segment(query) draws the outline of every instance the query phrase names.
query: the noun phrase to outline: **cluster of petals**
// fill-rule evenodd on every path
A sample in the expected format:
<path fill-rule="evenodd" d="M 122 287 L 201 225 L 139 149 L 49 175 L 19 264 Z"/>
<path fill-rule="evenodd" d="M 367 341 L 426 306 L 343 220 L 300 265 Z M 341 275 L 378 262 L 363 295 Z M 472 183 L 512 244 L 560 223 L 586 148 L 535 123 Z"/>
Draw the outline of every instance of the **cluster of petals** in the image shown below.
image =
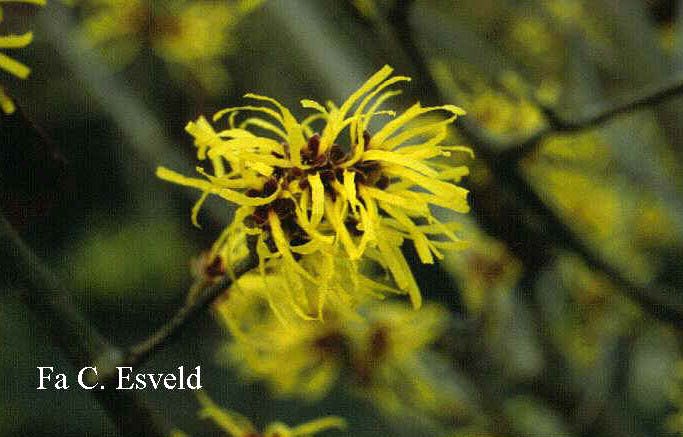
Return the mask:
<path fill-rule="evenodd" d="M 350 305 L 363 300 L 355 295 L 389 289 L 408 295 L 416 309 L 421 306 L 421 294 L 401 249 L 405 240 L 412 241 L 421 263 L 431 263 L 443 257 L 442 250 L 463 248 L 465 244 L 457 235 L 458 223 L 441 223 L 433 214 L 434 206 L 466 214 L 469 210 L 466 189 L 456 184 L 469 173 L 466 166 L 454 166 L 439 159 L 454 152 L 472 153 L 464 146 L 443 144 L 448 128 L 465 111 L 452 105 L 424 107 L 417 103 L 400 114 L 380 109 L 386 100 L 400 93 L 391 86 L 411 80 L 403 76 L 391 76 L 392 68 L 385 66 L 372 76 L 339 107 L 330 101 L 325 106 L 312 100 L 301 100 L 302 106 L 314 113 L 300 121 L 276 99 L 254 94 L 244 97 L 266 104 L 226 108 L 213 116 L 213 124 L 203 117 L 188 124 L 186 130 L 194 137 L 198 159 L 208 164 L 197 168 L 199 177 L 188 177 L 163 167 L 158 168 L 157 175 L 164 180 L 201 190 L 203 194 L 193 209 L 192 220 L 196 225 L 199 208 L 209 195 L 216 195 L 238 206 L 233 220 L 215 244 L 214 251 L 228 266 L 232 265 L 234 243 L 250 235 L 255 239 L 261 274 L 288 279 L 289 304 L 304 318 L 321 318 L 324 306 L 331 296 L 346 293 Z M 387 281 L 368 283 L 367 264 L 376 265 L 385 272 Z M 370 123 L 377 116 L 389 116 L 390 120 L 373 134 L 369 132 Z M 228 125 L 221 131 L 213 125 L 222 120 Z M 436 120 L 431 113 L 446 114 Z M 237 119 L 245 111 L 251 115 Z"/>
<path fill-rule="evenodd" d="M 401 392 L 409 389 L 419 393 L 435 392 L 423 378 L 419 378 L 414 369 L 429 346 L 443 334 L 449 322 L 447 310 L 435 304 L 427 303 L 418 313 L 402 302 L 381 302 L 370 300 L 352 312 L 331 308 L 326 308 L 324 324 L 313 321 L 302 321 L 296 325 L 285 324 L 271 311 L 263 311 L 268 302 L 257 274 L 253 273 L 240 277 L 240 290 L 232 290 L 229 299 L 220 302 L 214 308 L 218 322 L 229 331 L 231 339 L 221 351 L 220 360 L 236 367 L 245 379 L 266 382 L 277 396 L 295 396 L 316 400 L 325 396 L 344 375 L 348 384 L 385 407 L 394 402 Z M 402 378 L 407 374 L 412 375 L 406 380 Z M 416 401 L 419 396 L 415 395 L 411 400 Z"/>
<path fill-rule="evenodd" d="M 200 0 L 196 1 L 164 0 L 153 2 L 146 0 L 75 0 L 76 5 L 81 12 L 82 22 L 80 29 L 81 38 L 86 45 L 96 48 L 113 66 L 122 67 L 131 64 L 148 44 L 155 54 L 165 61 L 170 73 L 181 78 L 188 75 L 206 91 L 214 94 L 224 89 L 229 82 L 229 75 L 223 63 L 224 56 L 234 51 L 238 41 L 234 35 L 237 25 L 249 14 L 262 4 L 264 0 Z"/>

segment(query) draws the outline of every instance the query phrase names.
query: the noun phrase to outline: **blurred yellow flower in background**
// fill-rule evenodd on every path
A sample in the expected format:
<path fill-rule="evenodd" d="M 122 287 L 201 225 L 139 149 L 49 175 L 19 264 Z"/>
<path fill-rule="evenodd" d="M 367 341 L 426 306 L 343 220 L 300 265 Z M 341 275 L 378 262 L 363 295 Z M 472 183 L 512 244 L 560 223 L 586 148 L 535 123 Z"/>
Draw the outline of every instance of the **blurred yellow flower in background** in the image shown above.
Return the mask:
<path fill-rule="evenodd" d="M 274 422 L 268 425 L 263 433 L 259 433 L 254 425 L 250 420 L 238 413 L 223 409 L 212 401 L 204 392 L 201 391 L 196 394 L 202 407 L 199 413 L 200 417 L 210 419 L 230 437 L 310 437 L 323 431 L 334 428 L 343 429 L 346 427 L 346 422 L 341 417 L 330 416 L 314 420 L 297 426 L 291 427 L 281 422 Z M 171 435 L 174 437 L 186 437 L 186 434 L 180 431 L 176 431 Z"/>
<path fill-rule="evenodd" d="M 469 113 L 486 129 L 497 135 L 527 135 L 542 127 L 544 122 L 542 113 L 526 96 L 529 91 L 519 76 L 511 71 L 506 71 L 497 78 L 501 89 L 495 88 L 488 83 L 483 76 L 475 71 L 469 66 L 459 63 L 450 62 L 444 59 L 435 59 L 430 62 L 430 69 L 438 85 L 446 95 L 452 96 L 468 108 Z M 542 83 L 536 92 L 538 98 L 542 98 L 546 101 L 555 99 L 557 93 L 552 83 Z"/>
<path fill-rule="evenodd" d="M 427 304 L 418 313 L 404 303 L 368 301 L 355 312 L 340 312 L 327 308 L 324 321 L 303 321 L 293 327 L 283 324 L 269 308 L 266 299 L 256 291 L 264 288 L 249 283 L 258 279 L 258 275 L 248 275 L 239 279 L 239 287 L 233 288 L 228 297 L 214 307 L 218 320 L 230 332 L 231 338 L 218 358 L 238 368 L 244 379 L 265 381 L 278 396 L 295 396 L 313 400 L 323 398 L 342 377 L 346 388 L 367 399 L 387 413 L 398 414 L 408 411 L 420 411 L 424 414 L 454 416 L 463 412 L 457 397 L 442 390 L 438 381 L 429 371 L 424 359 L 431 345 L 442 336 L 450 321 L 447 309 L 435 304 Z"/>
<path fill-rule="evenodd" d="M 145 45 L 151 47 L 157 55 L 167 63 L 172 74 L 189 74 L 206 91 L 213 94 L 223 90 L 230 78 L 223 63 L 224 57 L 234 52 L 236 45 L 234 31 L 239 22 L 261 4 L 264 0 L 246 0 L 220 1 L 206 0 L 196 1 L 170 0 L 155 2 L 140 0 L 80 0 L 75 3 L 82 12 L 83 20 L 80 31 L 82 38 L 87 45 L 98 48 L 106 59 L 114 66 L 121 67 L 130 64 Z"/>
<path fill-rule="evenodd" d="M 496 301 L 495 294 L 508 292 L 514 288 L 521 276 L 522 270 L 522 264 L 504 245 L 497 240 L 487 235 L 473 224 L 465 226 L 465 231 L 471 244 L 466 250 L 456 256 L 447 255 L 444 262 L 449 271 L 454 273 L 457 280 L 460 284 L 463 302 L 469 314 L 479 316 L 486 312 L 487 307 Z"/>
<path fill-rule="evenodd" d="M 214 122 L 228 115 L 228 129 L 217 131 L 203 116 L 185 128 L 194 137 L 199 160 L 208 160 L 213 168 L 213 175 L 201 167 L 196 168 L 203 178 L 186 177 L 163 167 L 158 167 L 157 176 L 174 183 L 200 189 L 203 194 L 193 209 L 192 220 L 196 224 L 199 207 L 211 193 L 239 206 L 234 219 L 215 244 L 214 251 L 230 267 L 235 260 L 229 244 L 254 234 L 262 277 L 277 270 L 299 300 L 296 304 L 303 318 L 322 318 L 324 300 L 332 285 L 367 281 L 357 273 L 364 262 L 388 273 L 399 291 L 409 295 L 415 309 L 421 306 L 421 294 L 400 247 L 406 239 L 412 240 L 421 262 L 430 263 L 443 258 L 442 250 L 465 248 L 465 244 L 456 233 L 457 223 L 442 223 L 433 216 L 430 208 L 437 207 L 461 213 L 468 213 L 467 190 L 455 184 L 468 174 L 468 167 L 451 165 L 432 159 L 450 155 L 452 151 L 473 154 L 468 147 L 441 144 L 447 134 L 447 128 L 464 110 L 454 106 L 422 107 L 418 102 L 399 115 L 378 109 L 386 100 L 400 93 L 388 87 L 410 79 L 402 76 L 391 77 L 392 69 L 385 65 L 338 107 L 330 101 L 326 106 L 311 100 L 301 100 L 302 106 L 317 111 L 299 123 L 288 109 L 272 98 L 249 93 L 245 97 L 272 105 L 231 107 L 215 114 Z M 367 129 L 371 121 L 377 115 L 395 116 L 372 136 Z M 446 118 L 415 123 L 419 116 L 436 112 L 446 113 Z M 251 116 L 238 123 L 237 116 L 242 110 L 265 114 L 269 119 Z M 275 311 L 286 311 L 281 301 L 270 299 Z M 321 134 L 314 132 L 313 125 L 323 121 Z M 339 278 L 340 264 L 351 273 Z M 271 135 L 259 136 L 251 131 L 255 128 Z M 340 145 L 343 138 L 349 145 Z"/>
<path fill-rule="evenodd" d="M 30 73 L 30 68 L 18 61 L 0 52 L 0 69 L 4 70 L 17 77 L 23 79 L 27 78 Z M 0 36 L 0 49 L 8 49 L 21 48 L 25 47 L 31 43 L 33 39 L 33 32 L 27 32 L 21 35 L 8 35 Z M 0 107 L 5 114 L 11 114 L 17 109 L 11 98 L 6 93 L 2 87 L 0 87 Z M 45 0 L 11 0 L 16 3 L 26 3 L 41 6 L 45 5 Z M 4 11 L 0 5 L 0 23 L 2 22 Z M 0 4 L 8 2 L 10 0 L 2 0 Z"/>

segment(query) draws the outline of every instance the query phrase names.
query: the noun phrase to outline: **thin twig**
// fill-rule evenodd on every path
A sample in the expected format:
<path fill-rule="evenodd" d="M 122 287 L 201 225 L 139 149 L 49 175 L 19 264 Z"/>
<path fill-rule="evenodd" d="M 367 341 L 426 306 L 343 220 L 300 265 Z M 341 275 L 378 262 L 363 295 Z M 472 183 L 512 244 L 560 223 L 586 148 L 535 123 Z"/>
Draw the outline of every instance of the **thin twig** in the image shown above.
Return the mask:
<path fill-rule="evenodd" d="M 120 355 L 120 351 L 109 343 L 76 309 L 67 291 L 51 271 L 43 264 L 32 250 L 23 242 L 2 213 L 0 213 L 0 257 L 5 268 L 2 269 L 6 280 L 14 287 L 27 290 L 23 295 L 24 300 L 28 306 L 43 323 L 44 327 L 72 364 L 78 369 L 95 365 L 98 357 Z M 168 428 L 134 393 L 118 391 L 110 385 L 102 389 L 93 389 L 91 392 L 107 412 L 123 435 L 146 437 L 163 437 L 169 434 Z"/>
<path fill-rule="evenodd" d="M 653 85 L 642 90 L 635 94 L 614 103 L 598 105 L 579 118 L 572 120 L 563 118 L 555 109 L 535 101 L 538 106 L 546 117 L 547 125 L 524 140 L 508 146 L 501 146 L 500 159 L 516 161 L 533 153 L 539 146 L 544 138 L 551 134 L 560 133 L 576 132 L 596 127 L 613 119 L 617 116 L 644 108 L 648 108 L 683 94 L 683 74 L 664 83 Z"/>
<path fill-rule="evenodd" d="M 506 223 L 499 223 L 501 206 L 505 201 L 500 199 L 487 206 L 482 201 L 475 205 L 475 213 L 489 231 L 502 240 L 517 254 L 529 269 L 543 256 L 530 247 L 543 247 L 551 243 L 572 251 L 583 257 L 591 268 L 605 273 L 631 298 L 656 319 L 672 324 L 683 329 L 683 305 L 668 297 L 654 288 L 646 288 L 636 284 L 606 262 L 562 221 L 540 198 L 520 173 L 516 159 L 502 159 L 500 151 L 507 147 L 498 143 L 477 124 L 465 116 L 456 121 L 459 131 L 476 149 L 481 159 L 486 163 L 502 190 L 510 190 L 513 198 L 522 203 L 522 207 L 513 205 L 516 211 L 506 210 Z M 654 90 L 646 90 L 637 97 L 595 112 L 577 121 L 569 122 L 555 115 L 551 116 L 547 133 L 532 135 L 534 142 L 554 131 L 551 125 L 559 123 L 563 131 L 573 131 L 598 125 L 619 114 L 659 102 L 683 92 L 683 83 L 680 79 L 670 84 L 661 86 Z M 405 55 L 419 72 L 418 77 L 427 96 L 436 101 L 443 101 L 441 93 L 431 75 L 426 61 L 413 40 L 407 8 L 395 8 L 389 18 L 394 30 L 393 37 L 400 43 Z M 485 187 L 477 186 L 474 181 L 470 181 L 475 203 L 488 197 Z M 542 226 L 532 227 L 521 219 L 529 212 L 544 222 Z M 519 244 L 520 234 L 533 237 L 523 247 Z M 490 207 L 491 211 L 476 211 L 481 206 Z M 523 143 L 516 148 L 525 149 L 528 144 Z M 531 244 L 534 240 L 541 240 L 546 243 Z M 510 229 L 517 229 L 517 233 L 510 233 Z"/>
<path fill-rule="evenodd" d="M 140 343 L 129 348 L 122 354 L 118 356 L 111 356 L 108 361 L 106 356 L 100 363 L 105 370 L 100 379 L 105 380 L 112 380 L 116 375 L 116 367 L 128 367 L 137 368 L 143 365 L 149 358 L 169 344 L 178 339 L 184 328 L 206 310 L 215 300 L 227 291 L 236 279 L 258 266 L 258 259 L 254 250 L 250 250 L 249 255 L 234 266 L 232 275 L 225 275 L 217 282 L 213 281 L 200 288 L 192 298 L 187 300 L 174 316 L 148 338 Z"/>

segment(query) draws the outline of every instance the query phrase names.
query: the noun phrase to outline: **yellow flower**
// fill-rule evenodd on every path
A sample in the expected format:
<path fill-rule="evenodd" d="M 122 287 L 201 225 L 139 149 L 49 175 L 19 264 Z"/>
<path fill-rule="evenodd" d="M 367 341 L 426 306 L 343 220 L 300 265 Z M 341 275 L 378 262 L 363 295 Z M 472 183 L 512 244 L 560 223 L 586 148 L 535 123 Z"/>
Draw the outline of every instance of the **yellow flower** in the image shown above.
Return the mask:
<path fill-rule="evenodd" d="M 222 57 L 232 52 L 235 46 L 233 31 L 242 18 L 261 4 L 264 0 L 238 0 L 223 2 L 209 0 L 190 2 L 179 0 L 168 0 L 156 3 L 143 0 L 83 0 L 79 2 L 84 11 L 84 18 L 81 31 L 83 39 L 91 46 L 101 48 L 106 58 L 114 65 L 125 66 L 135 58 L 145 43 L 149 44 L 160 58 L 166 61 L 172 73 L 189 73 L 206 90 L 214 93 L 222 90 L 228 79 L 227 71 L 222 63 Z"/>
<path fill-rule="evenodd" d="M 526 87 L 519 76 L 509 71 L 502 73 L 497 80 L 503 88 L 502 90 L 495 88 L 488 83 L 480 73 L 465 65 L 455 65 L 443 59 L 433 59 L 430 64 L 430 69 L 440 88 L 448 95 L 452 95 L 466 106 L 471 116 L 475 119 L 486 129 L 497 135 L 527 135 L 543 126 L 543 116 L 540 110 L 536 107 L 525 97 Z M 544 101 L 552 100 L 554 93 L 552 83 L 544 82 L 539 87 Z"/>
<path fill-rule="evenodd" d="M 210 419 L 231 437 L 310 437 L 322 431 L 333 428 L 342 429 L 346 427 L 345 421 L 339 417 L 331 416 L 322 418 L 293 427 L 291 427 L 281 422 L 275 422 L 268 425 L 263 433 L 259 433 L 249 419 L 235 412 L 223 409 L 214 403 L 205 393 L 200 391 L 197 395 L 202 407 L 199 413 L 200 417 Z M 174 436 L 185 436 L 183 432 L 175 431 Z"/>
<path fill-rule="evenodd" d="M 0 52 L 0 68 L 19 78 L 23 79 L 27 78 L 30 73 L 30 69 L 25 65 Z M 0 36 L 0 49 L 6 49 L 23 48 L 30 44 L 33 38 L 32 32 L 28 32 L 21 35 L 12 35 Z M 4 89 L 0 86 L 0 107 L 4 113 L 9 114 L 14 112 L 16 108 L 10 97 L 5 93 Z M 41 6 L 45 5 L 45 0 L 0 0 L 0 4 L 9 1 L 33 4 Z M 0 22 L 2 21 L 3 15 L 2 7 L 0 5 Z"/>
<path fill-rule="evenodd" d="M 429 209 L 435 206 L 463 213 L 468 213 L 467 190 L 455 184 L 469 172 L 465 166 L 453 167 L 434 160 L 453 151 L 472 153 L 467 147 L 442 145 L 448 125 L 465 112 L 456 106 L 423 107 L 417 103 L 398 116 L 392 111 L 380 111 L 379 107 L 389 98 L 400 93 L 388 87 L 410 79 L 402 76 L 391 77 L 392 69 L 386 65 L 357 90 L 339 107 L 329 101 L 326 107 L 312 100 L 301 100 L 302 106 L 316 112 L 299 122 L 289 110 L 272 98 L 249 93 L 244 97 L 269 103 L 273 107 L 251 105 L 229 108 L 214 114 L 214 122 L 228 115 L 227 129 L 217 130 L 203 117 L 187 125 L 186 130 L 194 137 L 199 159 L 210 161 L 214 174 L 197 167 L 203 179 L 186 177 L 163 167 L 158 167 L 157 174 L 162 179 L 201 190 L 203 194 L 193 209 L 192 219 L 195 224 L 200 206 L 210 193 L 238 205 L 234 220 L 217 242 L 213 250 L 230 266 L 233 260 L 225 244 L 247 234 L 254 235 L 263 275 L 276 263 L 294 289 L 305 290 L 328 285 L 336 268 L 332 259 L 343 256 L 351 261 L 349 271 L 357 271 L 361 260 L 374 263 L 389 272 L 399 290 L 408 294 L 417 309 L 421 303 L 420 291 L 400 248 L 405 240 L 412 240 L 421 261 L 427 263 L 443 258 L 442 249 L 462 249 L 465 243 L 455 234 L 453 223 L 440 223 Z M 396 116 L 372 135 L 368 131 L 368 124 L 377 115 Z M 447 118 L 415 125 L 414 121 L 423 114 L 445 112 Z M 238 123 L 236 115 L 243 110 L 265 115 L 269 118 L 250 116 Z M 323 123 L 320 135 L 314 132 L 313 123 Z M 349 147 L 340 146 L 342 136 L 349 137 Z M 260 136 L 254 133 L 255 128 L 270 136 Z M 302 257 L 309 257 L 311 262 L 300 262 Z"/>
<path fill-rule="evenodd" d="M 446 256 L 444 263 L 457 277 L 462 293 L 463 302 L 469 313 L 474 316 L 481 316 L 492 309 L 496 301 L 496 296 L 512 289 L 521 276 L 522 268 L 521 263 L 506 249 L 505 245 L 494 239 L 489 237 L 474 225 L 466 225 L 465 229 L 471 244 L 469 248 L 456 256 Z"/>
<path fill-rule="evenodd" d="M 278 396 L 299 396 L 316 401 L 326 395 L 343 375 L 346 387 L 374 402 L 381 409 L 390 413 L 417 411 L 436 416 L 455 416 L 463 410 L 458 398 L 441 389 L 439 379 L 430 374 L 423 360 L 428 353 L 429 346 L 442 336 L 448 323 L 448 312 L 436 304 L 426 304 L 419 313 L 402 303 L 369 301 L 356 312 L 340 312 L 330 309 L 325 312 L 325 322 L 301 321 L 294 327 L 283 324 L 268 307 L 267 299 L 258 292 L 264 288 L 257 284 L 258 275 L 248 275 L 239 279 L 240 288 L 231 290 L 228 298 L 214 307 L 219 323 L 227 328 L 232 338 L 221 351 L 220 359 L 235 365 L 245 379 L 266 381 Z"/>

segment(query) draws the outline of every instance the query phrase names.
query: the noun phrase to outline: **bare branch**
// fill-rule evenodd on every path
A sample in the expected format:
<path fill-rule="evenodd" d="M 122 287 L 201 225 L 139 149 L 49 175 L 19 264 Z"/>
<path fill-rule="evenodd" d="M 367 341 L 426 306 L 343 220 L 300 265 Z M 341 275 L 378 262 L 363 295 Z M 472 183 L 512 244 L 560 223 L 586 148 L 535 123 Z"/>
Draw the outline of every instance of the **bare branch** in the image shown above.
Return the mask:
<path fill-rule="evenodd" d="M 543 139 L 552 134 L 557 133 L 574 132 L 592 128 L 600 125 L 620 115 L 656 105 L 672 98 L 683 95 L 683 74 L 664 83 L 648 87 L 635 94 L 614 103 L 597 105 L 580 118 L 572 120 L 564 118 L 554 109 L 535 101 L 547 119 L 547 126 L 541 129 L 526 139 L 515 144 L 511 143 L 507 146 L 502 146 L 500 155 L 501 159 L 518 160 L 533 153 L 538 147 Z"/>
<path fill-rule="evenodd" d="M 120 351 L 109 343 L 76 309 L 69 294 L 54 275 L 21 239 L 4 216 L 0 212 L 0 258 L 5 266 L 2 270 L 6 279 L 14 286 L 28 290 L 22 295 L 27 305 L 43 323 L 44 327 L 72 364 L 77 368 L 94 365 L 98 357 L 120 355 Z M 93 389 L 92 393 L 120 430 L 123 435 L 131 436 L 166 437 L 170 431 L 134 393 L 114 390 L 114 386 L 110 385 L 102 389 Z"/>
<path fill-rule="evenodd" d="M 495 179 L 495 187 L 478 186 L 475 181 L 469 181 L 474 201 L 474 212 L 487 230 L 506 243 L 528 268 L 532 269 L 549 254 L 550 244 L 570 250 L 583 257 L 590 267 L 606 274 L 632 299 L 656 319 L 669 323 L 683 329 L 683 304 L 658 289 L 643 287 L 626 278 L 624 274 L 607 263 L 557 216 L 539 197 L 520 173 L 516 160 L 501 158 L 501 151 L 510 147 L 493 138 L 475 122 L 464 116 L 456 121 L 460 133 L 473 145 Z M 593 111 L 578 121 L 565 121 L 549 109 L 544 109 L 549 119 L 549 127 L 518 143 L 515 149 L 524 150 L 537 145 L 544 136 L 557 131 L 571 132 L 595 126 L 623 113 L 660 102 L 683 92 L 683 79 L 678 78 L 671 83 L 647 90 L 624 102 Z M 393 29 L 392 40 L 387 43 L 389 47 L 395 47 L 397 41 L 403 52 L 398 56 L 408 59 L 418 72 L 418 78 L 427 96 L 435 102 L 444 101 L 439 88 L 433 80 L 426 61 L 412 38 L 408 8 L 396 8 L 389 18 L 389 24 Z M 530 216 L 542 224 L 535 226 L 523 218 Z M 508 197 L 515 202 L 505 202 Z M 499 213 L 506 210 L 504 217 Z"/>
<path fill-rule="evenodd" d="M 220 296 L 226 292 L 233 283 L 233 278 L 237 279 L 257 266 L 258 260 L 254 250 L 250 250 L 250 254 L 233 268 L 233 275 L 225 275 L 217 282 L 212 282 L 203 287 L 190 299 L 180 309 L 174 316 L 147 339 L 140 343 L 129 348 L 124 354 L 117 356 L 112 356 L 108 363 L 104 365 L 107 372 L 102 376 L 102 380 L 111 380 L 115 375 L 117 366 L 129 366 L 135 368 L 144 364 L 147 359 L 167 345 L 178 339 L 184 328 L 201 314 Z"/>

